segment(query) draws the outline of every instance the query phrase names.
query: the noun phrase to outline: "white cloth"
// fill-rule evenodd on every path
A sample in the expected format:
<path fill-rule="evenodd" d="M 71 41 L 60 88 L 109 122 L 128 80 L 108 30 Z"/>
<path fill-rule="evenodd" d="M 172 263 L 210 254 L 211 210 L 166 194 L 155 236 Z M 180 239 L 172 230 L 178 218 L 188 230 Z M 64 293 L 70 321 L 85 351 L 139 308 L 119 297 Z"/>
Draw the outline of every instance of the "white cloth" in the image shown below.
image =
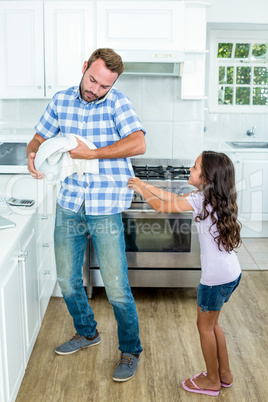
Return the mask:
<path fill-rule="evenodd" d="M 47 159 L 48 164 L 51 166 L 61 162 L 60 179 L 62 182 L 66 177 L 70 176 L 75 173 L 79 175 L 83 175 L 83 173 L 99 174 L 99 159 L 86 160 L 88 159 L 72 159 L 69 154 L 69 151 L 77 147 L 78 145 L 77 138 L 82 141 L 87 145 L 89 149 L 96 149 L 97 147 L 90 141 L 78 135 L 70 134 L 69 137 L 69 143 L 49 156 Z"/>

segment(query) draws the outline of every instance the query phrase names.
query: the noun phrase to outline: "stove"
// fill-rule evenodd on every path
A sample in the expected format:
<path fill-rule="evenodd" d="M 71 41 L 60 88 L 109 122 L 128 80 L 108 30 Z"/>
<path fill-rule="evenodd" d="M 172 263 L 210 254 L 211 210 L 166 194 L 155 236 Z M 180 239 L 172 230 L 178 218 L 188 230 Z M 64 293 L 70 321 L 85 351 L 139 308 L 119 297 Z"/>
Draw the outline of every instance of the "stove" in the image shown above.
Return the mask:
<path fill-rule="evenodd" d="M 135 176 L 146 182 L 147 182 L 163 190 L 172 192 L 178 195 L 182 195 L 196 189 L 194 187 L 187 183 L 190 175 L 190 167 L 194 164 L 194 160 L 166 159 L 135 159 L 131 159 L 131 160 Z M 141 195 L 134 193 L 131 208 L 135 209 L 143 204 L 143 209 L 151 209 L 145 202 Z"/>
<path fill-rule="evenodd" d="M 137 177 L 143 180 L 177 181 L 188 181 L 190 174 L 190 167 L 194 164 L 194 160 L 174 159 L 143 159 L 133 158 L 131 160 L 135 175 Z"/>
<path fill-rule="evenodd" d="M 198 236 L 195 226 L 192 211 L 188 211 L 180 213 L 158 213 L 150 207 L 140 195 L 134 192 L 130 208 L 122 213 L 122 217 L 124 228 L 126 254 L 128 265 L 128 274 L 130 286 L 135 287 L 188 287 L 197 286 L 200 280 L 201 267 L 200 262 L 200 249 Z M 194 160 L 132 158 L 131 160 L 135 175 L 142 180 L 164 190 L 180 195 L 190 192 L 197 189 L 188 183 L 190 172 L 190 167 L 194 164 Z M 91 268 L 84 271 L 84 285 L 87 289 L 88 297 L 92 297 L 93 287 L 103 286 L 97 258 L 92 240 L 90 238 L 85 265 Z"/>

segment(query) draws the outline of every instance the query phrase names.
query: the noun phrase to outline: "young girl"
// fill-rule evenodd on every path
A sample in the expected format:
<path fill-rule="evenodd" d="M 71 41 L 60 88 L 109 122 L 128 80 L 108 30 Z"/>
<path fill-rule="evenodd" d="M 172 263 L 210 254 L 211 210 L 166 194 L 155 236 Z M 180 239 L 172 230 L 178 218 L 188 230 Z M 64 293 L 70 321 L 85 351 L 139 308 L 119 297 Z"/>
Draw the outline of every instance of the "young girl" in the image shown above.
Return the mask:
<path fill-rule="evenodd" d="M 200 337 L 201 346 L 207 370 L 203 373 L 197 374 L 192 378 L 184 380 L 182 384 L 184 389 L 191 392 L 217 396 L 221 387 L 228 387 L 232 386 L 233 378 L 230 370 L 225 337 L 218 321 L 220 312 L 224 303 L 228 301 L 232 293 L 238 285 L 241 277 L 241 269 L 236 255 L 234 251 L 241 243 L 240 232 L 241 225 L 237 219 L 237 209 L 234 168 L 231 160 L 224 154 L 205 150 L 197 159 L 194 166 L 190 170 L 191 174 L 188 183 L 196 187 L 198 191 L 179 196 L 159 189 L 136 178 L 131 178 L 128 183 L 128 187 L 140 194 L 152 208 L 159 212 L 176 212 L 192 210 L 200 240 L 202 273 L 197 296 L 197 324 Z"/>

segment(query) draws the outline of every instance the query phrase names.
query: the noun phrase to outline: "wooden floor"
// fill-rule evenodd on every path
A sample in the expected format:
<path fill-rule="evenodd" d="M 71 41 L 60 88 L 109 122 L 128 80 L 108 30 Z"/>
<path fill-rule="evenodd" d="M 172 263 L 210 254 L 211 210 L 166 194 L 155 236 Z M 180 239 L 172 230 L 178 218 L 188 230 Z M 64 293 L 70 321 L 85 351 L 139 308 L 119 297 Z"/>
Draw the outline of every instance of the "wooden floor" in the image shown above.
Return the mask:
<path fill-rule="evenodd" d="M 62 298 L 52 298 L 49 305 L 19 393 L 16 402 L 124 402 L 145 402 L 210 401 L 213 397 L 188 393 L 182 388 L 181 383 L 184 378 L 200 372 L 205 368 L 201 352 L 196 324 L 196 289 L 133 289 L 140 320 L 140 335 L 144 350 L 135 378 L 125 383 L 116 383 L 111 380 L 119 355 L 115 322 L 111 305 L 108 302 L 103 289 L 95 289 L 94 297 L 91 302 L 101 335 L 101 342 L 98 346 L 83 350 L 68 356 L 59 356 L 54 353 L 54 348 L 74 335 L 72 322 Z M 233 386 L 229 389 L 222 389 L 219 396 L 213 400 L 229 402 L 257 401 L 262 402 L 268 401 L 268 328 L 267 305 L 268 271 L 245 271 L 242 277 L 241 283 L 229 302 L 224 307 L 221 314 L 221 323 L 226 335 L 234 381 Z"/>

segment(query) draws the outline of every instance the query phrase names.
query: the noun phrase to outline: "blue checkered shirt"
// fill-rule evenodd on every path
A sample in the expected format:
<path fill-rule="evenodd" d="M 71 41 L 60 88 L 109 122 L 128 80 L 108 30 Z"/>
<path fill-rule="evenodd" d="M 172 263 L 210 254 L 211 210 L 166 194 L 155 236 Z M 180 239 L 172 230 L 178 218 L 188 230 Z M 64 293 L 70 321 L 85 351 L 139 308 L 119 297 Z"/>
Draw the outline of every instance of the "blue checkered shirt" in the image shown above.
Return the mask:
<path fill-rule="evenodd" d="M 103 99 L 88 103 L 81 98 L 79 87 L 73 87 L 55 94 L 35 128 L 37 133 L 46 139 L 50 139 L 58 135 L 65 137 L 71 134 L 76 134 L 84 137 L 94 143 L 97 148 L 110 145 L 136 131 L 140 130 L 145 131 L 129 99 L 120 91 L 113 87 Z M 99 174 L 84 173 L 82 177 L 75 174 L 68 177 L 62 182 L 57 201 L 63 207 L 77 212 L 85 199 L 86 215 L 106 215 L 119 213 L 130 207 L 133 191 L 127 188 L 128 179 L 134 176 L 130 158 L 120 159 L 99 159 Z"/>

